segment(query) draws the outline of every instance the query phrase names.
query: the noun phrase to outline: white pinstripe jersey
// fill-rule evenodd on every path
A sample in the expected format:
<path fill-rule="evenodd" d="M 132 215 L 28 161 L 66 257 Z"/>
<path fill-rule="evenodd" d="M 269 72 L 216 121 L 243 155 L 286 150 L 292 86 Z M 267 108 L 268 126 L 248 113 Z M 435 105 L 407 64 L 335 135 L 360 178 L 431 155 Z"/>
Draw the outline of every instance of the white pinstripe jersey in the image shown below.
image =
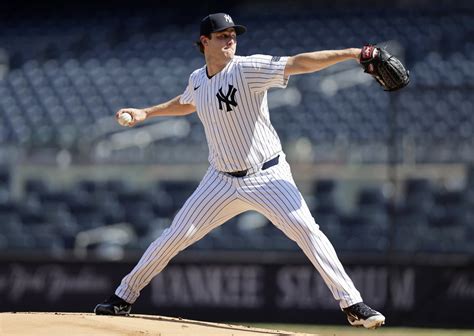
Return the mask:
<path fill-rule="evenodd" d="M 209 148 L 209 163 L 217 170 L 227 172 L 238 171 L 257 167 L 274 156 L 282 150 L 280 140 L 270 121 L 267 99 L 267 90 L 272 87 L 285 88 L 289 79 L 284 77 L 284 71 L 288 57 L 274 57 L 267 55 L 236 56 L 226 65 L 224 69 L 211 78 L 207 77 L 206 66 L 196 70 L 190 75 L 188 85 L 180 100 L 181 104 L 193 104 L 203 124 Z"/>

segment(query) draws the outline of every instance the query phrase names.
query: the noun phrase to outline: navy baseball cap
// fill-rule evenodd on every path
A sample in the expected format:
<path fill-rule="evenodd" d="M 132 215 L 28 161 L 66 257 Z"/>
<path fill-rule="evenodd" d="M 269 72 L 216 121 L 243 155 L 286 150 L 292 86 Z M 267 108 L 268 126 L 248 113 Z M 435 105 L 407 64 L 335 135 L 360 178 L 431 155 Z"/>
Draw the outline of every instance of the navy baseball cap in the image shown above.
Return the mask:
<path fill-rule="evenodd" d="M 234 28 L 237 35 L 245 33 L 247 29 L 245 26 L 239 25 L 235 25 L 230 15 L 223 13 L 215 13 L 207 16 L 201 21 L 200 30 L 200 35 L 208 35 L 212 33 L 224 30 L 230 28 Z"/>

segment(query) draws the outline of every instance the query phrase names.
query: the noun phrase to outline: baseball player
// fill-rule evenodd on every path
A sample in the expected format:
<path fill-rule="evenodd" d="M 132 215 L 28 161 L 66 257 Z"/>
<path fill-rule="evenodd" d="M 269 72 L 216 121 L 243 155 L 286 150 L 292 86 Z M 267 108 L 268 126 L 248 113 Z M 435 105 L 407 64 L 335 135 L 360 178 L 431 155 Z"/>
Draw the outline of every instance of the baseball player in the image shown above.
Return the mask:
<path fill-rule="evenodd" d="M 129 113 L 132 117 L 129 126 L 133 126 L 149 118 L 161 116 L 183 116 L 196 112 L 203 124 L 209 148 L 209 167 L 202 181 L 177 214 L 172 223 L 148 248 L 132 271 L 124 277 L 113 295 L 108 299 L 95 307 L 95 313 L 101 315 L 128 315 L 141 290 L 158 274 L 163 270 L 170 260 L 182 250 L 202 238 L 209 232 L 235 216 L 245 211 L 254 210 L 264 215 L 290 238 L 296 242 L 320 274 L 352 325 L 374 329 L 385 323 L 385 316 L 366 305 L 340 262 L 332 245 L 316 223 L 294 181 L 278 136 L 270 121 L 267 99 L 267 90 L 272 87 L 285 88 L 290 76 L 314 72 L 343 61 L 359 59 L 361 49 L 330 50 L 304 53 L 289 57 L 255 55 L 246 57 L 236 56 L 237 36 L 246 32 L 246 26 L 236 25 L 228 14 L 217 13 L 208 15 L 201 21 L 198 45 L 205 58 L 206 65 L 191 74 L 184 93 L 160 105 L 142 109 L 126 108 L 118 111 L 116 117 L 120 119 L 122 114 Z"/>

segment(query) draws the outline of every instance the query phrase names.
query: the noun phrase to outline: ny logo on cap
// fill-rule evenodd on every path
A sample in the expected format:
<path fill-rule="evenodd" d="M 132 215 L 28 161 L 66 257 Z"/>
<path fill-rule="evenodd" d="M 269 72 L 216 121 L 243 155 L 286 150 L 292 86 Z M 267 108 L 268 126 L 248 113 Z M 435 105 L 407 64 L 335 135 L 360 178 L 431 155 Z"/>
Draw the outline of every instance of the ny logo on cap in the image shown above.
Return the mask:
<path fill-rule="evenodd" d="M 231 17 L 229 16 L 231 15 L 225 14 L 224 17 L 226 21 L 226 22 L 233 23 L 233 21 Z"/>

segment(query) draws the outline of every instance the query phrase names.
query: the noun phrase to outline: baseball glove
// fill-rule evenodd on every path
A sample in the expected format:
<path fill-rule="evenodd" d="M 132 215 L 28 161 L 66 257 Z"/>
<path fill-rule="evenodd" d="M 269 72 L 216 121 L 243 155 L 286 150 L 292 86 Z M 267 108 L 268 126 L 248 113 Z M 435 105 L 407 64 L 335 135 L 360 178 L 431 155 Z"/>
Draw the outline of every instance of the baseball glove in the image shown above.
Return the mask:
<path fill-rule="evenodd" d="M 383 87 L 385 91 L 394 91 L 405 87 L 409 82 L 409 72 L 397 58 L 384 49 L 369 44 L 362 47 L 360 58 L 360 63 L 366 73 L 367 73 L 374 77 L 377 82 Z"/>

